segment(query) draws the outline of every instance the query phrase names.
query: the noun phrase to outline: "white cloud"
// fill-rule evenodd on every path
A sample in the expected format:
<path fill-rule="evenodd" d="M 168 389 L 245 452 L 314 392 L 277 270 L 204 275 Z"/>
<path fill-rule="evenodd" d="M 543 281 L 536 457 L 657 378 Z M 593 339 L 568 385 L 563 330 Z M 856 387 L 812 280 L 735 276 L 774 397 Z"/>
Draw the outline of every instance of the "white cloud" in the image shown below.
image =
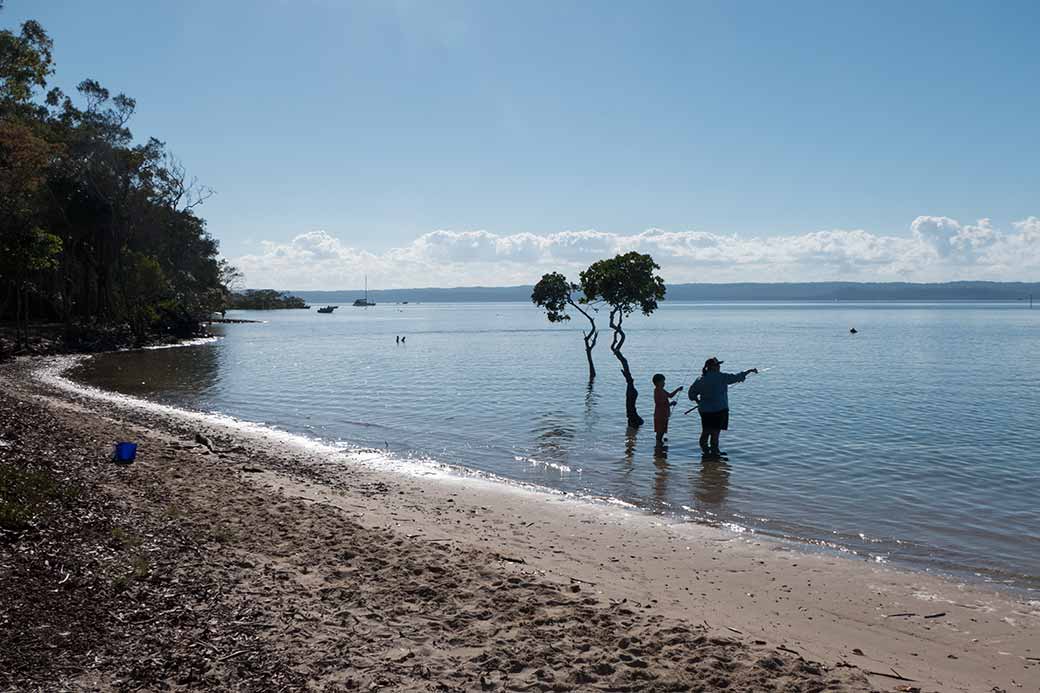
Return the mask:
<path fill-rule="evenodd" d="M 261 242 L 262 251 L 232 260 L 244 271 L 247 285 L 300 289 L 356 288 L 367 273 L 371 285 L 386 288 L 433 286 L 502 285 L 533 283 L 544 272 L 557 270 L 576 278 L 577 272 L 595 260 L 630 250 L 650 253 L 659 263 L 667 282 L 788 281 L 946 281 L 959 279 L 1032 280 L 1040 273 L 1040 218 L 1032 217 L 1013 223 L 1010 231 L 997 230 L 987 218 L 967 225 L 946 217 L 920 216 L 911 223 L 909 235 L 888 237 L 861 230 L 824 230 L 795 235 L 750 237 L 695 231 L 667 231 L 653 228 L 630 236 L 590 230 L 540 234 L 525 233 L 500 235 L 485 231 L 438 230 L 422 235 L 409 244 L 377 254 L 354 248 L 323 230 L 299 234 L 290 243 Z"/>
<path fill-rule="evenodd" d="M 986 219 L 979 220 L 976 225 L 963 226 L 955 220 L 945 217 L 920 216 L 910 225 L 914 237 L 928 245 L 941 257 L 955 257 L 968 258 L 1001 241 L 1001 234 L 992 228 L 990 220 Z"/>

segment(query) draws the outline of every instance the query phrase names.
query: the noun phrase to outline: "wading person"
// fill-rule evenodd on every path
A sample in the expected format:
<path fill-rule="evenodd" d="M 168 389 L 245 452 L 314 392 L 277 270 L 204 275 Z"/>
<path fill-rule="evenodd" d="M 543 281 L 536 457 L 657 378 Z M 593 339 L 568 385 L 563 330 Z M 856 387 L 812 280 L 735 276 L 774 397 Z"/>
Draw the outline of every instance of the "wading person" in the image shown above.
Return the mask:
<path fill-rule="evenodd" d="M 665 389 L 666 377 L 662 374 L 658 373 L 651 378 L 655 387 L 654 394 L 654 429 L 656 436 L 656 444 L 659 449 L 663 446 L 668 429 L 668 423 L 671 413 L 671 408 L 675 403 L 670 400 L 683 389 L 681 386 L 670 392 Z"/>
<path fill-rule="evenodd" d="M 728 404 L 728 386 L 734 383 L 743 382 L 748 374 L 758 373 L 757 367 L 736 374 L 720 372 L 722 362 L 713 356 L 704 363 L 701 376 L 689 388 L 689 398 L 698 403 L 702 426 L 702 431 L 699 442 L 701 450 L 705 455 L 718 457 L 724 454 L 719 447 L 719 438 L 721 430 L 728 430 L 729 409 Z"/>

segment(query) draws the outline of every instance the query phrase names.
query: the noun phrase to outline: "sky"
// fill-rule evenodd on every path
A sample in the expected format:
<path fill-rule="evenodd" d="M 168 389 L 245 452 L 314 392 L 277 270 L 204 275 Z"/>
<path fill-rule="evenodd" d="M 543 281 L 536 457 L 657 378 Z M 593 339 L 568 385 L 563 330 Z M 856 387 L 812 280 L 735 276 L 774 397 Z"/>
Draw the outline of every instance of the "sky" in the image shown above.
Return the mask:
<path fill-rule="evenodd" d="M 134 136 L 161 138 L 193 174 L 217 192 L 200 210 L 225 255 L 245 272 L 247 286 L 289 289 L 343 289 L 360 287 L 365 274 L 373 288 L 520 284 L 553 270 L 574 274 L 592 261 L 630 248 L 653 254 L 668 282 L 861 280 L 865 281 L 1036 280 L 1040 275 L 1040 55 L 1037 45 L 1040 4 L 1033 0 L 996 2 L 626 2 L 402 0 L 180 0 L 166 3 L 123 0 L 7 0 L 0 24 L 9 29 L 28 18 L 39 19 L 55 41 L 56 85 L 70 91 L 87 76 L 137 99 Z"/>

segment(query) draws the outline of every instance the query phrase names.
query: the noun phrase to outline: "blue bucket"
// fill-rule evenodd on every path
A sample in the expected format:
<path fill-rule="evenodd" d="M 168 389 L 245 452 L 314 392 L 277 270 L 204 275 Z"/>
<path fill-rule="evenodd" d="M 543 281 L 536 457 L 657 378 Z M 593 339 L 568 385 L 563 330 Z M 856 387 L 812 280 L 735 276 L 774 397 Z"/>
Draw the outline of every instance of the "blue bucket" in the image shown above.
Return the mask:
<path fill-rule="evenodd" d="M 118 442 L 115 446 L 113 454 L 113 461 L 117 463 L 128 464 L 133 462 L 136 456 L 137 444 L 129 442 Z"/>

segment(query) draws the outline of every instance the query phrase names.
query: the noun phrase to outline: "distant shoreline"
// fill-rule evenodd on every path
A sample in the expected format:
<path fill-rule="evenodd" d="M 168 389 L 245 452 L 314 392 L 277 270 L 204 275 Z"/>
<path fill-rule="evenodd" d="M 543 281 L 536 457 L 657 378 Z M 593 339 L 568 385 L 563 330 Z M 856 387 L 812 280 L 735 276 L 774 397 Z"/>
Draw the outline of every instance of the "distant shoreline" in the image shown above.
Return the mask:
<path fill-rule="evenodd" d="M 783 302 L 788 301 L 813 302 L 1028 302 L 1031 295 L 1040 301 L 1040 282 L 996 282 L 964 281 L 958 282 L 921 284 L 896 282 L 890 283 L 827 282 L 811 283 L 743 283 L 701 284 L 685 283 L 668 285 L 665 300 L 674 302 L 705 301 Z M 403 303 L 529 302 L 532 287 L 522 285 L 501 287 L 418 288 L 369 290 L 370 299 L 377 303 Z M 312 304 L 322 303 L 351 302 L 362 294 L 360 289 L 325 291 L 285 291 Z"/>

